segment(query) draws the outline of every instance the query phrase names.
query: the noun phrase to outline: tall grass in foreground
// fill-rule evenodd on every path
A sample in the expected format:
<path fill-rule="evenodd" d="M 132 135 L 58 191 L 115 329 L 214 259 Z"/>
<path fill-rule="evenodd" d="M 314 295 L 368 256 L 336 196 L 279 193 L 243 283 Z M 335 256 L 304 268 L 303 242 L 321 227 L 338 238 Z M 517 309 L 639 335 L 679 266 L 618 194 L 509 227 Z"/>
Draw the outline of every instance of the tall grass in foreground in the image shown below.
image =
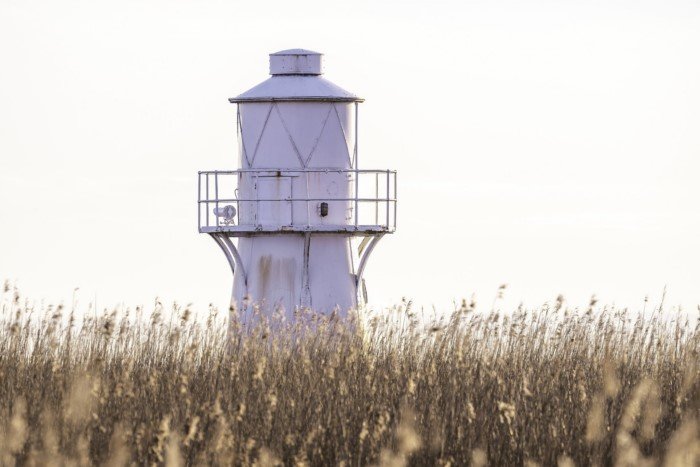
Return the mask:
<path fill-rule="evenodd" d="M 174 307 L 172 320 L 159 304 L 149 316 L 109 313 L 77 321 L 70 311 L 59 307 L 33 308 L 18 297 L 5 297 L 0 334 L 0 465 L 202 465 L 464 465 L 700 465 L 700 379 L 699 366 L 700 334 L 696 323 L 662 318 L 660 312 L 642 319 L 620 310 L 594 308 L 574 310 L 564 308 L 561 301 L 534 311 L 518 310 L 508 316 L 480 312 L 466 302 L 449 320 L 425 328 L 406 304 L 385 312 L 386 318 L 369 320 L 362 335 L 359 324 L 347 326 L 326 317 L 304 316 L 304 325 L 277 323 L 275 333 L 264 323 L 227 341 L 224 318 L 213 311 L 205 323 L 193 322 L 190 309 Z M 383 324 L 399 320 L 402 326 Z"/>

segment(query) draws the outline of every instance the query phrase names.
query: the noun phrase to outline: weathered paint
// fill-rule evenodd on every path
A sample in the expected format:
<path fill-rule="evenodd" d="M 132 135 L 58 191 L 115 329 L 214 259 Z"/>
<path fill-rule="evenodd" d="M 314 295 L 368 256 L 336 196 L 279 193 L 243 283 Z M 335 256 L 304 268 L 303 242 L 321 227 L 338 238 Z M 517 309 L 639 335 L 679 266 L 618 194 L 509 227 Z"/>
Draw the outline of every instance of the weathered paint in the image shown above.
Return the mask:
<path fill-rule="evenodd" d="M 363 100 L 321 77 L 322 69 L 321 54 L 300 48 L 270 54 L 271 78 L 230 101 L 238 105 L 239 168 L 254 170 L 239 173 L 237 199 L 248 200 L 238 203 L 238 228 L 246 231 L 247 235 L 239 237 L 237 247 L 212 234 L 225 252 L 234 271 L 233 301 L 240 305 L 257 303 L 266 314 L 283 307 L 289 320 L 297 307 L 309 307 L 320 312 L 340 311 L 341 316 L 358 304 L 358 288 L 361 284 L 361 271 L 356 271 L 350 235 L 338 228 L 358 224 L 353 201 L 357 184 L 356 173 L 332 171 L 354 169 L 357 160 L 356 105 Z M 364 269 L 367 257 L 376 243 L 376 239 L 357 262 L 360 270 Z M 321 213 L 321 202 L 327 203 L 327 212 Z M 331 169 L 307 173 L 303 169 Z M 297 201 L 300 199 L 318 199 L 322 201 Z M 271 169 L 263 172 L 253 169 Z"/>

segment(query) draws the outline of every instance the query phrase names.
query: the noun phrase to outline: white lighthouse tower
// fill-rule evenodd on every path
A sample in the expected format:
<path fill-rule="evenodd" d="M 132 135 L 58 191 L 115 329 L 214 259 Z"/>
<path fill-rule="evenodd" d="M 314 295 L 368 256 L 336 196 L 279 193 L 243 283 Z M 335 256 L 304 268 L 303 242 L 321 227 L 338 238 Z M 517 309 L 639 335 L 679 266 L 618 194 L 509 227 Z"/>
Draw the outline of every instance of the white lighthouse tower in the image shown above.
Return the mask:
<path fill-rule="evenodd" d="M 302 49 L 293 49 L 270 54 L 270 78 L 229 101 L 237 105 L 237 123 L 239 147 L 238 170 L 199 171 L 199 232 L 211 235 L 224 252 L 234 273 L 232 300 L 240 307 L 256 302 L 266 314 L 282 308 L 290 319 L 297 307 L 307 307 L 324 314 L 337 309 L 342 315 L 367 299 L 362 275 L 371 252 L 383 235 L 394 232 L 396 223 L 396 172 L 391 170 L 365 170 L 358 166 L 358 106 L 363 100 L 322 77 L 322 54 Z"/>

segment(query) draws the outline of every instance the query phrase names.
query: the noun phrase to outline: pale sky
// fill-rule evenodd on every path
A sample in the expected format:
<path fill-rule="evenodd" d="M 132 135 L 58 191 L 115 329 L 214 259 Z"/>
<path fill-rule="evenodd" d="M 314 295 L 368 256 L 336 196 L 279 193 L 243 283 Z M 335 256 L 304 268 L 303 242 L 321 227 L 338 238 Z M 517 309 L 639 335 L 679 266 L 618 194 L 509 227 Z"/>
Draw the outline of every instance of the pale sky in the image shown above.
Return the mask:
<path fill-rule="evenodd" d="M 325 77 L 367 100 L 360 108 L 360 168 L 393 168 L 399 171 L 398 230 L 379 244 L 365 272 L 371 302 L 380 305 L 411 297 L 419 304 L 447 309 L 453 301 L 476 293 L 478 302 L 489 307 L 500 283 L 509 283 L 504 306 L 537 305 L 563 294 L 571 305 L 585 305 L 593 293 L 603 302 L 641 309 L 645 295 L 657 303 L 666 285 L 668 303 L 694 310 L 700 300 L 700 9 L 698 0 L 464 1 L 193 1 L 0 0 L 0 279 L 14 279 L 28 296 L 56 301 L 69 297 L 76 286 L 84 303 L 97 297 L 99 306 L 151 304 L 155 296 L 204 307 L 210 302 L 227 306 L 232 278 L 223 254 L 208 236 L 196 233 L 196 171 L 236 168 L 235 107 L 226 101 L 268 77 L 268 52 L 300 47 L 325 53 Z"/>

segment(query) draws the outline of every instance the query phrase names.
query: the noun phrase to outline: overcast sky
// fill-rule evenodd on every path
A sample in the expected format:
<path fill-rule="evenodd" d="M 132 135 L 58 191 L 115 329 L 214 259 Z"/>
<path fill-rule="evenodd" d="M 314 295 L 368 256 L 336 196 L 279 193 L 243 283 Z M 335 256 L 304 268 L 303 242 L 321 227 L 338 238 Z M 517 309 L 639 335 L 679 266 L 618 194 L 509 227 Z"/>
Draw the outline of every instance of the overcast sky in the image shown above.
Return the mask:
<path fill-rule="evenodd" d="M 452 301 L 476 293 L 478 302 L 490 306 L 499 284 L 509 283 L 504 306 L 535 306 L 563 294 L 571 305 L 585 305 L 593 293 L 604 302 L 641 309 L 646 295 L 656 304 L 666 284 L 669 303 L 695 309 L 700 300 L 700 7 L 698 0 L 616 1 L 314 1 L 56 1 L 0 0 L 0 278 L 16 279 L 27 295 L 60 301 L 79 286 L 82 302 L 98 299 L 99 307 L 152 302 L 155 296 L 205 307 L 210 301 L 224 307 L 230 295 L 230 272 L 221 250 L 196 227 L 196 170 L 236 168 L 235 107 L 226 101 L 268 77 L 268 52 L 299 47 L 324 52 L 326 77 L 367 100 L 360 109 L 360 168 L 393 168 L 399 171 L 399 223 L 397 233 L 379 243 L 365 273 L 371 301 L 381 305 L 405 297 L 446 310 Z"/>

